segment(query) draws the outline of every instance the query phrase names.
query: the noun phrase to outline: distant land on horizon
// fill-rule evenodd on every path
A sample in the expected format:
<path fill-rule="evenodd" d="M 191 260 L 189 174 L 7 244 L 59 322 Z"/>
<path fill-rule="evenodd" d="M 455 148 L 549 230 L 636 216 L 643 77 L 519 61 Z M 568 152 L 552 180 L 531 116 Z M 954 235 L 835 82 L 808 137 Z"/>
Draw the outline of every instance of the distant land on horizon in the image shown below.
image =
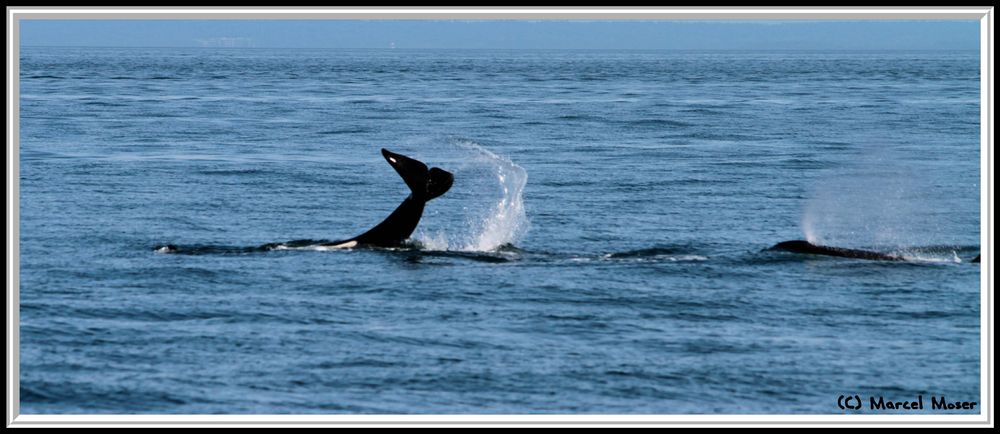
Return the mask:
<path fill-rule="evenodd" d="M 341 20 L 337 21 L 229 20 L 21 20 L 20 46 L 108 47 L 312 48 L 371 49 L 515 49 L 679 50 L 979 50 L 979 23 L 975 21 L 583 21 L 413 21 Z"/>

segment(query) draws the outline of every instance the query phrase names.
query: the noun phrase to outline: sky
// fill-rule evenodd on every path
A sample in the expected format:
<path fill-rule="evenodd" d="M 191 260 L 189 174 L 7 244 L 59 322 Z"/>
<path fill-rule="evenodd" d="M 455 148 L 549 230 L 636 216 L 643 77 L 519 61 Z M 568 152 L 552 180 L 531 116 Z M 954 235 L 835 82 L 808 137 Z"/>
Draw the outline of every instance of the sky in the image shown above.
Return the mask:
<path fill-rule="evenodd" d="M 509 21 L 427 20 L 415 21 L 371 20 L 313 20 L 301 21 L 279 20 L 122 20 L 21 20 L 20 42 L 23 46 L 191 47 L 322 48 L 477 49 L 647 49 L 716 50 L 979 50 L 979 21 L 554 21 Z"/>

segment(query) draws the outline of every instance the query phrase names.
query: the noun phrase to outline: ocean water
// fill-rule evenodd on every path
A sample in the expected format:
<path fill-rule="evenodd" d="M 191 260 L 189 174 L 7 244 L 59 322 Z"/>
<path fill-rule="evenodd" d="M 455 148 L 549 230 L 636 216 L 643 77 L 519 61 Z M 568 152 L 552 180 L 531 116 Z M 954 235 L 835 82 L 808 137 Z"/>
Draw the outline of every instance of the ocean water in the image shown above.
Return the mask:
<path fill-rule="evenodd" d="M 20 393 L 22 413 L 111 413 L 702 414 L 783 414 L 880 413 L 838 409 L 841 394 L 909 401 L 919 396 L 978 402 L 980 391 L 980 266 L 969 261 L 980 252 L 979 53 L 938 51 L 794 52 L 307 50 L 23 47 L 20 61 Z M 429 203 L 412 242 L 399 249 L 263 250 L 253 246 L 299 239 L 328 240 L 354 237 L 383 220 L 409 192 L 378 152 L 383 147 L 455 173 L 452 191 Z M 766 251 L 771 244 L 790 239 L 903 254 L 910 261 L 891 263 Z M 189 254 L 157 253 L 163 244 L 183 246 Z"/>

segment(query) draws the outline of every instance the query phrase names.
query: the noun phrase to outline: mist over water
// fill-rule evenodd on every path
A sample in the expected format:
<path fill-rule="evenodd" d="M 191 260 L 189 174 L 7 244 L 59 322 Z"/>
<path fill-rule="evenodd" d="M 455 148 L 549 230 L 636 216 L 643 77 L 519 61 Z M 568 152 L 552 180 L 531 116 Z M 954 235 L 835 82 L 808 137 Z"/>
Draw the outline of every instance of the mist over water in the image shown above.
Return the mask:
<path fill-rule="evenodd" d="M 903 247 L 926 240 L 920 228 L 920 196 L 913 191 L 919 191 L 917 175 L 911 172 L 878 170 L 877 166 L 868 165 L 863 167 L 840 168 L 836 173 L 818 181 L 815 196 L 807 201 L 803 219 L 803 228 L 809 241 L 823 244 L 863 246 L 884 248 Z"/>
<path fill-rule="evenodd" d="M 399 413 L 408 414 L 838 414 L 837 396 L 848 392 L 903 400 L 932 395 L 977 401 L 980 391 L 980 266 L 967 262 L 980 252 L 979 58 L 976 52 L 912 51 L 826 52 L 155 49 L 21 48 L 20 232 L 21 404 L 22 413 L 203 414 Z M 317 242 L 352 238 L 384 220 L 410 192 L 380 154 L 382 147 L 454 173 L 452 190 L 428 203 L 410 245 L 392 249 L 319 249 Z M 900 253 L 916 260 L 890 263 L 767 251 L 777 242 L 804 238 L 827 245 Z M 182 246 L 188 254 L 157 253 L 166 244 Z"/>
<path fill-rule="evenodd" d="M 928 195 L 936 189 L 935 182 L 950 182 L 905 164 L 907 155 L 883 142 L 867 144 L 865 150 L 853 160 L 830 168 L 817 178 L 809 198 L 805 202 L 801 225 L 805 239 L 814 244 L 854 248 L 861 248 L 900 254 L 914 259 L 927 260 L 961 261 L 956 252 L 966 247 L 959 243 L 944 230 L 943 211 L 961 204 L 962 198 Z M 927 249 L 928 246 L 952 246 L 952 249 Z M 932 250 L 938 254 L 931 256 Z"/>

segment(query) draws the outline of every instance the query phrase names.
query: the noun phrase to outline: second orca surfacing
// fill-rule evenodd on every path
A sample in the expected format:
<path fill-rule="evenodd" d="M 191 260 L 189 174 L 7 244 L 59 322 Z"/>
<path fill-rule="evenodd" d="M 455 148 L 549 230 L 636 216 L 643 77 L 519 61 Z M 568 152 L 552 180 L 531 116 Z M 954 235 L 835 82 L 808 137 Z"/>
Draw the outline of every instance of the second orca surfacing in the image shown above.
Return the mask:
<path fill-rule="evenodd" d="M 859 259 L 885 261 L 905 261 L 905 258 L 896 255 L 871 251 L 823 246 L 814 244 L 804 240 L 795 240 L 791 241 L 786 241 L 776 244 L 767 250 L 775 250 L 786 251 L 796 253 L 821 255 Z"/>

